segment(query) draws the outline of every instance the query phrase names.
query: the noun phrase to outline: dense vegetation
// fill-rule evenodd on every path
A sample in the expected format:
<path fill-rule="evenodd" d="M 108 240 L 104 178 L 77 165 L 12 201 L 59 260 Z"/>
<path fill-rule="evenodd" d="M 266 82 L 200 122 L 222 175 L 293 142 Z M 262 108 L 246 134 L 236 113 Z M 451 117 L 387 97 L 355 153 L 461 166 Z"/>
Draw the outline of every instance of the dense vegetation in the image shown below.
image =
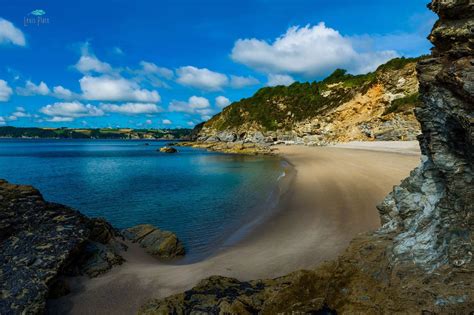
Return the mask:
<path fill-rule="evenodd" d="M 386 116 L 386 114 L 403 112 L 409 109 L 411 109 L 415 107 L 421 102 L 419 97 L 419 93 L 415 93 L 405 97 L 397 99 L 391 102 L 390 106 L 388 107 L 384 113 Z"/>
<path fill-rule="evenodd" d="M 178 139 L 188 137 L 191 133 L 191 129 L 107 129 L 93 129 L 51 128 L 22 128 L 9 126 L 0 127 L 0 138 L 50 138 L 73 139 L 115 139 L 146 138 L 154 138 L 158 139 L 163 138 L 174 138 Z"/>
<path fill-rule="evenodd" d="M 215 129 L 223 130 L 239 126 L 247 122 L 255 122 L 267 130 L 290 129 L 293 123 L 316 115 L 327 109 L 338 106 L 352 97 L 358 92 L 364 92 L 377 81 L 377 76 L 381 71 L 398 70 L 410 63 L 416 62 L 420 58 L 396 58 L 381 66 L 374 72 L 361 75 L 352 75 L 341 69 L 336 70 L 329 76 L 320 82 L 302 83 L 296 82 L 288 86 L 265 87 L 257 91 L 252 97 L 243 99 L 230 105 L 224 109 L 222 113 L 215 116 L 205 124 Z"/>

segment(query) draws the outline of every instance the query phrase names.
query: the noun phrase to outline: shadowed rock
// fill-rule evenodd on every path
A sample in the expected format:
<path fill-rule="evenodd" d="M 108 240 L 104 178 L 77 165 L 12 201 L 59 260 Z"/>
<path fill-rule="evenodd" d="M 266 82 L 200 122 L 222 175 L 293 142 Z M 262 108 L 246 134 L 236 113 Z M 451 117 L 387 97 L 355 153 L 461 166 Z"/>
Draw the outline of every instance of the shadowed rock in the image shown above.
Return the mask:
<path fill-rule="evenodd" d="M 73 275 L 84 274 L 95 276 L 108 270 L 114 265 L 123 261 L 114 248 L 116 234 L 108 223 L 101 219 L 92 220 L 71 208 L 58 204 L 46 202 L 38 191 L 30 186 L 15 185 L 0 179 L 0 314 L 40 314 L 44 312 L 47 298 L 57 296 L 68 293 L 67 285 L 58 279 L 63 274 Z"/>
<path fill-rule="evenodd" d="M 123 231 L 123 235 L 127 238 L 143 247 L 150 254 L 159 258 L 166 259 L 170 259 L 182 256 L 185 254 L 184 246 L 174 233 L 167 231 L 163 231 L 149 224 L 145 224 L 139 225 L 127 229 Z"/>

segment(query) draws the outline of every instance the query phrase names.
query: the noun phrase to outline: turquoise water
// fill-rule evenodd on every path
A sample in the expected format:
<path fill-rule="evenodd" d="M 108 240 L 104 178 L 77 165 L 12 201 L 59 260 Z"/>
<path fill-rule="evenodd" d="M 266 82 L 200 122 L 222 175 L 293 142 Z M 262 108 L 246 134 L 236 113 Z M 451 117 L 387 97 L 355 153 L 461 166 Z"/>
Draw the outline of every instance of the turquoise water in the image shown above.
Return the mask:
<path fill-rule="evenodd" d="M 149 223 L 174 232 L 183 240 L 190 257 L 209 254 L 217 245 L 221 244 L 250 217 L 259 215 L 260 208 L 264 207 L 282 171 L 280 162 L 277 158 L 228 155 L 180 146 L 178 154 L 168 154 L 157 152 L 166 142 L 152 141 L 98 140 L 18 140 L 2 139 L 0 143 L 0 177 L 14 183 L 29 184 L 38 188 L 47 200 L 68 205 L 92 217 L 104 217 L 116 227 L 123 228 L 144 223 Z"/>

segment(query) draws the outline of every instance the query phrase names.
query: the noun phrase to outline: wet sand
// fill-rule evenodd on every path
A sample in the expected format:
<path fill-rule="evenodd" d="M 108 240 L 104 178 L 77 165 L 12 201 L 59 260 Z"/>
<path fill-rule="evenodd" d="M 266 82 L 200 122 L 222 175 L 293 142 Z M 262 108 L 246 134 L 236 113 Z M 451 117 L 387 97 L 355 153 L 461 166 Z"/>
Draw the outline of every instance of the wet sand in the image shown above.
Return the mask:
<path fill-rule="evenodd" d="M 419 164 L 419 153 L 416 149 L 417 142 L 393 143 L 380 143 L 369 145 L 355 143 L 331 147 L 278 146 L 279 153 L 294 166 L 296 174 L 290 187 L 274 215 L 250 233 L 246 238 L 203 261 L 186 265 L 173 265 L 161 263 L 146 254 L 133 243 L 124 255 L 127 262 L 104 275 L 94 279 L 76 278 L 72 286 L 73 292 L 67 296 L 50 303 L 50 313 L 93 314 L 134 314 L 140 305 L 150 298 L 163 297 L 189 289 L 201 279 L 211 275 L 221 275 L 246 280 L 281 276 L 297 269 L 311 268 L 326 260 L 332 259 L 342 252 L 356 234 L 376 229 L 379 225 L 379 217 L 375 207 L 394 186 L 409 175 L 410 171 Z"/>

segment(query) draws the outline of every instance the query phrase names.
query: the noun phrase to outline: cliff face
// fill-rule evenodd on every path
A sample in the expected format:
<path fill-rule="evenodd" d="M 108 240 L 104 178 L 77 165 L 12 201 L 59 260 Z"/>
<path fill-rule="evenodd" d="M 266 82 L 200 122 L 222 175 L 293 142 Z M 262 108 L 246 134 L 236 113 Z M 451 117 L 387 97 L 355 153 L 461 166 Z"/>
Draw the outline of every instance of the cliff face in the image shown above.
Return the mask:
<path fill-rule="evenodd" d="M 416 59 L 407 59 L 399 58 L 379 67 L 375 72 L 364 75 L 353 76 L 337 69 L 332 75 L 320 82 L 306 83 L 295 83 L 287 87 L 282 86 L 263 88 L 251 97 L 232 104 L 204 124 L 198 134 L 198 141 L 217 142 L 239 142 L 270 143 L 280 140 L 312 145 L 355 140 L 414 140 L 420 132 L 419 125 L 412 110 L 418 102 L 418 82 L 416 74 Z"/>
<path fill-rule="evenodd" d="M 448 264 L 457 267 L 461 267 L 471 263 L 473 258 L 474 202 L 474 63 L 473 55 L 474 39 L 474 5 L 473 1 L 433 1 L 429 7 L 440 16 L 431 33 L 430 39 L 435 46 L 431 58 L 421 61 L 417 68 L 420 84 L 420 91 L 423 102 L 416 110 L 416 115 L 421 124 L 423 134 L 419 138 L 423 159 L 422 165 L 413 171 L 412 175 L 390 194 L 379 207 L 382 217 L 383 231 L 396 231 L 398 235 L 393 242 L 391 261 L 413 261 L 429 270 Z"/>
<path fill-rule="evenodd" d="M 420 61 L 417 67 L 422 103 L 415 111 L 421 126 L 422 134 L 419 139 L 423 155 L 422 162 L 379 206 L 383 227 L 374 233 L 354 239 L 344 254 L 336 260 L 309 271 L 298 271 L 281 278 L 246 282 L 220 277 L 207 278 L 190 290 L 163 300 L 151 301 L 142 307 L 141 313 L 146 314 L 204 312 L 216 314 L 231 313 L 239 314 L 314 313 L 331 310 L 349 314 L 435 314 L 470 314 L 474 309 L 474 271 L 473 246 L 474 216 L 474 53 L 474 2 L 470 0 L 433 0 L 429 7 L 440 16 L 429 37 L 435 46 L 430 58 Z"/>

